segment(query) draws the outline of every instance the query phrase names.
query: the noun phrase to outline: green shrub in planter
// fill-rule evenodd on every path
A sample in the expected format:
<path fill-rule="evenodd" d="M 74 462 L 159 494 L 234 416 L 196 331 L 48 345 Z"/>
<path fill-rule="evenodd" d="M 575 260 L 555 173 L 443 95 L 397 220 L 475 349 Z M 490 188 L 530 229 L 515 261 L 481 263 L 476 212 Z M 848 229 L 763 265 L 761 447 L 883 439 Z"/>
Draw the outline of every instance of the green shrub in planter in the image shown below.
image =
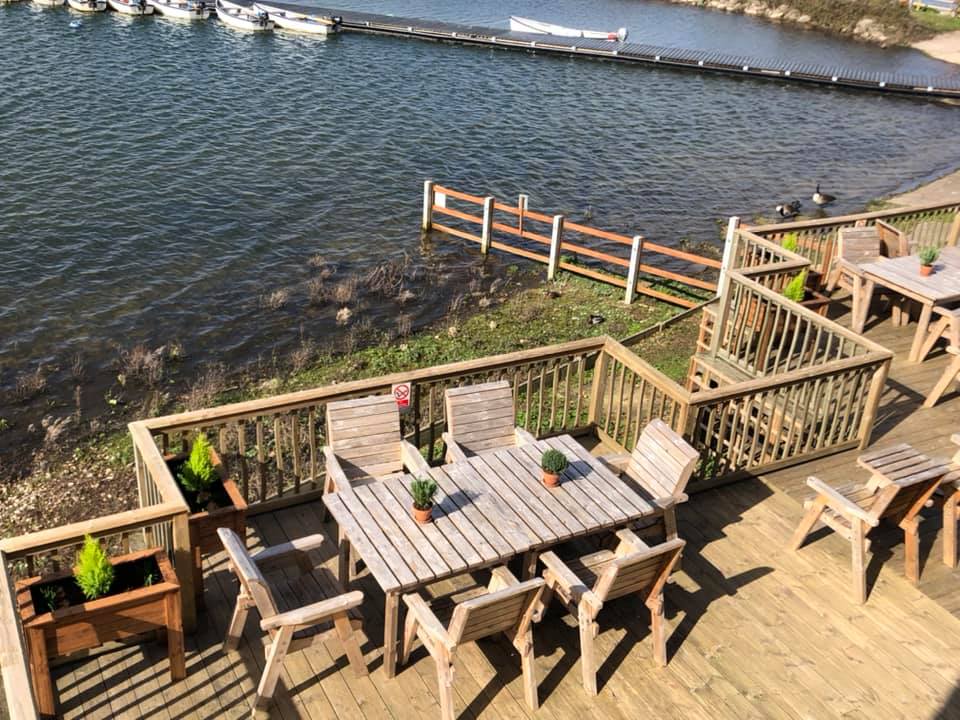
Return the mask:
<path fill-rule="evenodd" d="M 87 534 L 82 548 L 77 556 L 77 564 L 74 570 L 74 578 L 87 600 L 94 600 L 107 594 L 110 590 L 114 577 L 114 568 L 105 552 L 98 541 Z"/>

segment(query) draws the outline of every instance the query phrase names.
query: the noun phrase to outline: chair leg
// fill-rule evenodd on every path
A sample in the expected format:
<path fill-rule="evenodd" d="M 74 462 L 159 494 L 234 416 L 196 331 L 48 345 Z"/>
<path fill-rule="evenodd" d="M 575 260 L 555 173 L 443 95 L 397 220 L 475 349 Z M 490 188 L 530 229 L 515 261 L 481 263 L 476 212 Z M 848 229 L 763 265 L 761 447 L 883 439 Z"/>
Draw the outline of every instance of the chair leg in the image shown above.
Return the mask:
<path fill-rule="evenodd" d="M 805 539 L 818 521 L 820 516 L 823 511 L 825 504 L 819 499 L 814 500 L 810 507 L 805 514 L 792 537 L 789 545 L 790 549 L 796 551 L 801 547 Z"/>
<path fill-rule="evenodd" d="M 544 588 L 532 617 L 533 622 L 538 623 L 542 621 L 546 614 L 552 601 L 554 593 L 554 586 L 548 583 Z"/>
<path fill-rule="evenodd" d="M 661 592 L 650 604 L 651 618 L 651 631 L 653 646 L 653 654 L 655 662 L 658 666 L 664 667 L 667 663 L 664 607 L 663 596 Z"/>
<path fill-rule="evenodd" d="M 584 688 L 588 695 L 596 696 L 598 692 L 596 677 L 597 669 L 596 650 L 594 641 L 598 633 L 598 625 L 581 604 L 579 611 L 579 628 L 581 651 L 582 676 Z"/>
<path fill-rule="evenodd" d="M 934 323 L 927 335 L 920 350 L 919 359 L 922 362 L 932 349 L 935 344 L 944 334 L 947 328 L 950 324 L 951 318 L 946 317 L 942 317 Z"/>
<path fill-rule="evenodd" d="M 926 409 L 935 406 L 943 394 L 960 375 L 960 356 L 954 358 L 936 384 L 923 404 Z"/>
<path fill-rule="evenodd" d="M 839 282 L 841 270 L 836 264 L 830 271 L 828 275 L 828 279 L 826 287 L 827 293 L 832 293 L 836 288 Z"/>
<path fill-rule="evenodd" d="M 401 664 L 407 664 L 411 653 L 413 644 L 417 636 L 417 632 L 419 624 L 414 612 L 408 612 L 405 620 L 403 642 L 401 653 Z"/>
<path fill-rule="evenodd" d="M 351 625 L 350 620 L 346 613 L 334 615 L 334 625 L 339 638 L 347 656 L 349 662 L 357 677 L 361 677 L 368 674 L 368 669 L 355 633 Z"/>
<path fill-rule="evenodd" d="M 521 657 L 521 664 L 524 688 L 524 696 L 528 706 L 531 711 L 536 711 L 539 706 L 537 681 L 536 674 L 533 636 L 532 631 L 528 630 L 522 644 Z"/>
<path fill-rule="evenodd" d="M 446 648 L 440 648 L 440 656 L 436 658 L 436 665 L 437 669 L 442 720 L 454 720 L 455 714 L 453 695 L 453 688 L 454 672 L 452 658 L 446 655 Z"/>
<path fill-rule="evenodd" d="M 943 562 L 951 568 L 956 568 L 958 564 L 958 524 L 960 524 L 960 488 L 945 499 L 943 509 L 944 551 Z"/>
<path fill-rule="evenodd" d="M 867 593 L 866 584 L 866 568 L 865 564 L 866 554 L 866 524 L 858 518 L 853 518 L 851 524 L 853 592 L 855 602 L 862 604 L 866 602 Z"/>
<path fill-rule="evenodd" d="M 265 667 L 258 687 L 254 705 L 254 714 L 263 713 L 271 703 L 282 668 L 284 659 L 295 631 L 294 627 L 280 627 L 268 649 Z"/>
<path fill-rule="evenodd" d="M 919 583 L 920 568 L 919 567 L 919 524 L 916 518 L 915 518 L 904 527 L 903 526 L 905 545 L 905 574 L 908 580 L 915 585 Z"/>
<path fill-rule="evenodd" d="M 242 593 L 238 596 L 236 604 L 223 646 L 224 652 L 231 652 L 236 650 L 243 632 L 249 609 L 249 601 Z"/>

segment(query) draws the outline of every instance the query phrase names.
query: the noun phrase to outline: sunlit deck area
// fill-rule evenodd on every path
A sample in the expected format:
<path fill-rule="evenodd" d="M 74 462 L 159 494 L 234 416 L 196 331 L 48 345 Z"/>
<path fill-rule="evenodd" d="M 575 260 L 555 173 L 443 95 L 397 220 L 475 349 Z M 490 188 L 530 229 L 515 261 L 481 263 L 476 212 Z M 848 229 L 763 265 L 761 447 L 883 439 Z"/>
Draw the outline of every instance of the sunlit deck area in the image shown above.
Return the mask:
<path fill-rule="evenodd" d="M 803 481 L 810 473 L 836 483 L 855 473 L 855 450 L 694 495 L 679 511 L 680 534 L 687 542 L 681 569 L 666 590 L 669 665 L 659 669 L 652 661 L 648 611 L 634 598 L 617 599 L 599 625 L 600 694 L 588 698 L 580 683 L 577 623 L 557 605 L 534 631 L 541 706 L 537 718 L 635 718 L 640 716 L 706 718 L 960 718 L 960 607 L 957 602 L 960 573 L 942 564 L 939 512 L 925 511 L 922 536 L 923 571 L 919 588 L 903 578 L 902 535 L 896 528 L 882 528 L 875 534 L 869 603 L 859 607 L 849 600 L 849 544 L 834 535 L 816 535 L 799 553 L 788 550 L 788 540 L 802 513 L 801 500 L 810 494 Z M 228 654 L 221 649 L 238 587 L 221 553 L 205 561 L 205 603 L 195 635 L 187 639 L 187 681 L 171 684 L 162 645 L 135 645 L 57 669 L 56 682 L 65 718 L 208 718 L 248 716 L 251 697 L 264 665 L 264 651 L 257 623 L 249 620 L 239 652 Z M 382 669 L 383 593 L 367 572 L 355 584 L 365 593 L 365 658 L 371 669 L 370 677 L 356 678 L 336 644 L 288 658 L 276 700 L 278 718 L 437 718 L 439 713 L 436 672 L 430 656 L 420 648 L 392 681 Z M 895 360 L 878 416 L 875 444 L 909 440 L 932 455 L 951 452 L 948 438 L 960 415 L 960 395 L 949 395 L 934 410 L 917 409 L 948 358 L 941 353 L 919 366 Z M 516 654 L 508 642 L 488 640 L 464 649 L 456 664 L 455 701 L 461 718 L 513 718 L 531 716 L 524 703 Z M 271 545 L 319 531 L 336 538 L 335 525 L 322 523 L 316 501 L 252 517 L 248 536 L 251 547 Z M 913 327 L 895 328 L 884 321 L 869 329 L 868 336 L 900 353 L 909 343 Z M 334 542 L 316 557 L 333 572 L 337 562 Z"/>

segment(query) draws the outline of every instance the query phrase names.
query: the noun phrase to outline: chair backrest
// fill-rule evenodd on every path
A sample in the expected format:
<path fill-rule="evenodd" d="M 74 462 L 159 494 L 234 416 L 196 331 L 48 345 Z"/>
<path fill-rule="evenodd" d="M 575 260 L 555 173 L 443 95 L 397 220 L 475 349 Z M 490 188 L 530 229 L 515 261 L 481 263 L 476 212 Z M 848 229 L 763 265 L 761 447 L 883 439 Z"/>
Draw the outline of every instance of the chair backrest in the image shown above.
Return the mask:
<path fill-rule="evenodd" d="M 228 528 L 218 528 L 217 532 L 229 559 L 230 565 L 246 595 L 254 601 L 262 620 L 277 615 L 278 609 L 268 583 L 259 568 L 247 552 L 243 542 L 235 532 Z"/>
<path fill-rule="evenodd" d="M 841 228 L 838 232 L 838 254 L 840 258 L 853 262 L 865 261 L 874 259 L 881 255 L 881 239 L 878 229 L 872 226 L 864 227 Z"/>
<path fill-rule="evenodd" d="M 904 481 L 896 481 L 878 491 L 875 506 L 869 512 L 879 511 L 877 515 L 878 519 L 888 518 L 898 521 L 907 515 L 917 513 L 936 491 L 944 473 L 935 470 L 920 473 L 916 479 Z M 889 499 L 883 497 L 885 492 L 889 495 Z"/>
<path fill-rule="evenodd" d="M 655 498 L 677 497 L 683 493 L 699 458 L 699 453 L 661 419 L 654 419 L 648 423 L 642 432 L 631 455 L 625 472 Z"/>
<path fill-rule="evenodd" d="M 875 225 L 881 242 L 881 254 L 891 258 L 901 257 L 909 254 L 907 234 L 892 225 L 881 220 L 877 220 Z"/>
<path fill-rule="evenodd" d="M 326 407 L 327 443 L 337 457 L 346 476 L 351 479 L 366 476 L 378 478 L 402 471 L 400 414 L 393 395 L 379 395 L 330 403 Z"/>
<path fill-rule="evenodd" d="M 600 601 L 604 602 L 630 594 L 646 591 L 650 594 L 657 594 L 661 591 L 678 559 L 685 544 L 684 540 L 677 538 L 644 550 L 640 550 L 614 559 L 596 580 L 593 591 Z"/>
<path fill-rule="evenodd" d="M 449 389 L 445 391 L 446 418 L 448 431 L 459 446 L 470 455 L 495 448 L 515 446 L 516 442 L 513 393 L 509 382 L 505 380 Z"/>
<path fill-rule="evenodd" d="M 481 639 L 500 632 L 515 632 L 522 635 L 527 629 L 531 621 L 535 605 L 539 599 L 545 584 L 543 578 L 535 578 L 458 604 L 453 613 L 448 629 L 448 634 L 453 642 L 459 644 Z"/>

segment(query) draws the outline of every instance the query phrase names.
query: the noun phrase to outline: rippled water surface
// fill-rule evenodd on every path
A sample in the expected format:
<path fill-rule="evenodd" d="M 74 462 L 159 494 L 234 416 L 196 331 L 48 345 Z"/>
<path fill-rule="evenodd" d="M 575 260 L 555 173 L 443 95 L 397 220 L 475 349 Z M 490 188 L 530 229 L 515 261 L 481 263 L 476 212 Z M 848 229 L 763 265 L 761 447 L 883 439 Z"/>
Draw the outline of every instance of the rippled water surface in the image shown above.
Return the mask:
<path fill-rule="evenodd" d="M 768 212 L 779 200 L 809 196 L 817 179 L 841 198 L 834 212 L 859 209 L 867 200 L 960 164 L 959 110 L 936 102 L 361 35 L 324 39 L 239 34 L 214 21 L 184 25 L 156 18 L 130 20 L 110 13 L 84 17 L 81 29 L 69 29 L 74 13 L 20 4 L 0 9 L 0 384 L 10 389 L 18 374 L 40 362 L 66 370 L 74 353 L 83 352 L 93 369 L 106 367 L 118 348 L 179 338 L 195 363 L 214 357 L 238 364 L 294 345 L 302 335 L 322 339 L 336 332 L 333 307 L 307 307 L 308 257 L 320 252 L 348 274 L 406 252 L 432 269 L 411 281 L 417 319 L 429 319 L 446 306 L 422 286 L 460 282 L 476 257 L 453 241 L 437 243 L 425 258 L 418 235 L 420 187 L 425 177 L 507 197 L 526 191 L 537 208 L 574 213 L 592 205 L 596 224 L 673 244 L 684 238 L 716 242 L 718 217 Z M 627 25 L 634 40 L 811 60 L 928 75 L 957 72 L 914 51 L 880 49 L 740 17 L 641 0 L 449 2 L 354 0 L 352 8 L 503 26 L 511 13 L 601 29 Z M 260 297 L 280 288 L 291 293 L 282 310 L 263 309 Z M 370 316 L 387 323 L 399 309 L 369 297 Z"/>

